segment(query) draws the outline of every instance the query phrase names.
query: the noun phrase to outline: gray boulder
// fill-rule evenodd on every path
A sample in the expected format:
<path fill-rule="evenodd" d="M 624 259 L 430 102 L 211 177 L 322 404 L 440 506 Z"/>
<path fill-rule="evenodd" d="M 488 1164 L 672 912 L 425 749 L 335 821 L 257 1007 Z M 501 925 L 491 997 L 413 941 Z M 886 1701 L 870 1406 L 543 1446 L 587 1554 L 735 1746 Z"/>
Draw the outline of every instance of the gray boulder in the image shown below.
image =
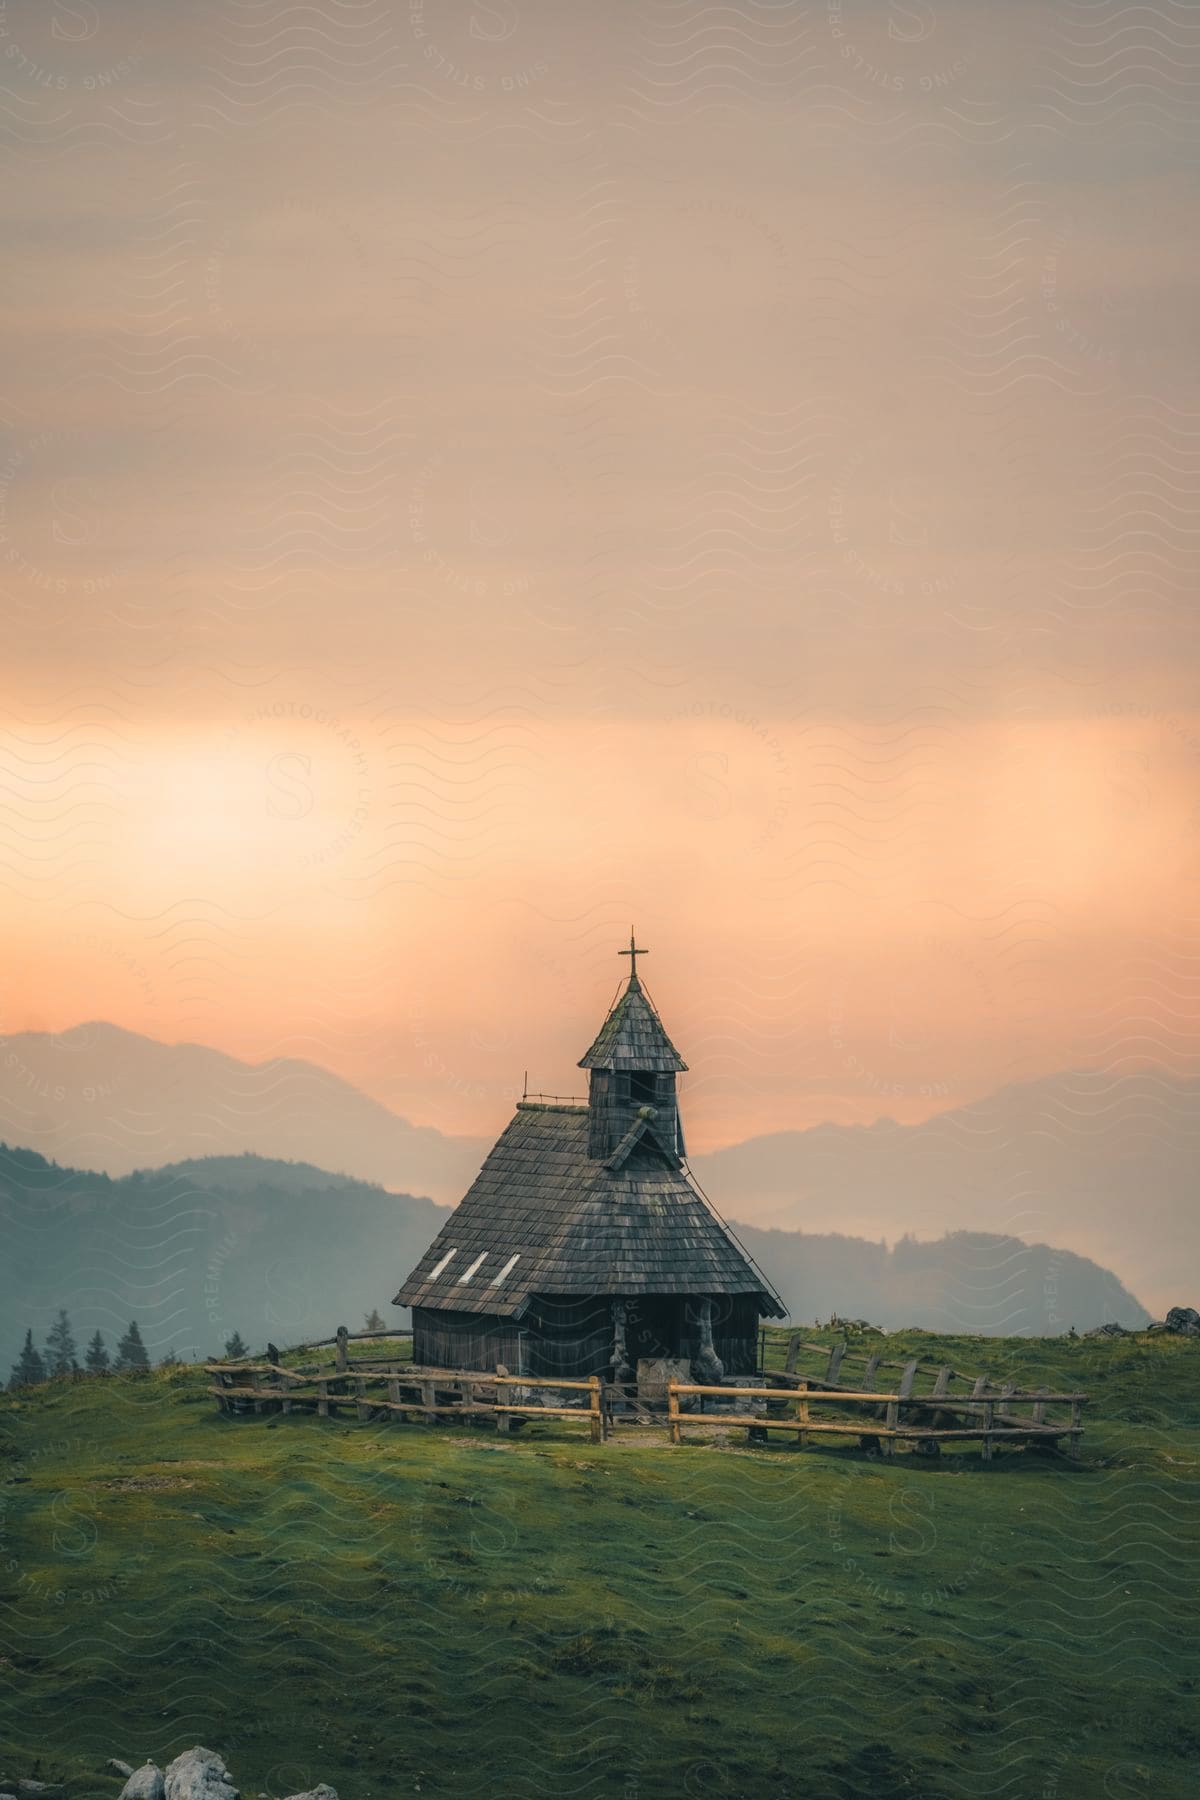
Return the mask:
<path fill-rule="evenodd" d="M 164 1800 L 165 1792 L 164 1778 L 158 1767 L 151 1760 L 133 1772 L 122 1790 L 119 1800 Z"/>
<path fill-rule="evenodd" d="M 1110 1322 L 1090 1329 L 1083 1334 L 1085 1338 L 1117 1337 L 1128 1334 L 1117 1322 Z"/>
<path fill-rule="evenodd" d="M 1168 1330 L 1180 1334 L 1192 1336 L 1200 1335 L 1200 1314 L 1193 1308 L 1180 1306 L 1171 1308 L 1166 1315 L 1165 1325 Z"/>
<path fill-rule="evenodd" d="M 133 1766 L 121 1759 L 113 1757 L 106 1764 L 106 1770 L 114 1774 L 126 1777 L 132 1776 L 134 1772 Z"/>
<path fill-rule="evenodd" d="M 219 1754 L 200 1746 L 196 1746 L 174 1759 L 165 1772 L 165 1800 L 240 1800 L 239 1793 L 229 1780 L 226 1766 Z"/>
<path fill-rule="evenodd" d="M 339 1800 L 337 1790 L 323 1783 L 314 1788 L 302 1794 L 290 1795 L 287 1800 Z"/>

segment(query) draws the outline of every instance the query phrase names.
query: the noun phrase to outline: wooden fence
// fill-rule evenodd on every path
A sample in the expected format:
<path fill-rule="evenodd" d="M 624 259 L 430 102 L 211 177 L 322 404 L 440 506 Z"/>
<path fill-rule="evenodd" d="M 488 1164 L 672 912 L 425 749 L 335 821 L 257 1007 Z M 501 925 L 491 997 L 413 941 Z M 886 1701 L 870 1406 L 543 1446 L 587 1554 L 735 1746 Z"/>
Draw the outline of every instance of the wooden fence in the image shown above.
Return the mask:
<path fill-rule="evenodd" d="M 783 1369 L 767 1368 L 764 1354 L 760 1354 L 759 1373 L 770 1379 L 784 1380 L 796 1374 L 814 1384 L 829 1387 L 847 1385 L 842 1376 L 843 1365 L 859 1365 L 863 1368 L 862 1387 L 869 1387 L 880 1369 L 907 1371 L 910 1365 L 908 1360 L 886 1358 L 883 1348 L 877 1347 L 869 1352 L 851 1351 L 847 1339 L 839 1340 L 830 1345 L 807 1341 L 800 1331 L 789 1334 Z M 914 1358 L 913 1365 L 918 1377 L 926 1375 L 972 1385 L 981 1378 L 974 1374 L 964 1374 L 944 1365 L 923 1363 Z M 823 1373 L 819 1378 L 809 1370 L 797 1369 L 802 1353 L 818 1366 L 824 1364 Z"/>
<path fill-rule="evenodd" d="M 896 1391 L 872 1391 L 869 1379 L 860 1390 L 840 1390 L 794 1375 L 788 1387 L 710 1386 L 668 1383 L 668 1420 L 671 1443 L 681 1444 L 683 1428 L 746 1427 L 752 1441 L 766 1441 L 766 1433 L 774 1429 L 796 1433 L 796 1448 L 803 1448 L 812 1435 L 850 1436 L 890 1457 L 899 1442 L 908 1442 L 925 1453 L 938 1454 L 944 1441 L 980 1441 L 983 1460 L 991 1460 L 997 1443 L 1068 1442 L 1070 1452 L 1076 1455 L 1082 1432 L 1082 1408 L 1088 1397 L 1079 1393 L 1019 1392 L 1011 1382 L 989 1394 L 987 1377 L 977 1377 L 968 1396 L 950 1392 L 951 1369 L 940 1369 L 928 1394 L 916 1393 L 917 1360 L 907 1363 Z M 681 1413 L 680 1396 L 717 1397 L 733 1402 L 763 1403 L 760 1413 Z M 865 1408 L 865 1416 L 828 1419 L 813 1418 L 813 1405 Z M 1070 1409 L 1066 1416 L 1048 1417 L 1049 1407 Z M 962 1414 L 962 1424 L 945 1423 Z M 1025 1404 L 1029 1412 L 1013 1411 Z"/>
<path fill-rule="evenodd" d="M 358 1419 L 367 1420 L 382 1414 L 403 1421 L 413 1416 L 454 1421 L 492 1416 L 499 1430 L 508 1430 L 512 1421 L 529 1417 L 554 1417 L 588 1423 L 592 1441 L 600 1442 L 605 1434 L 605 1413 L 602 1406 L 603 1385 L 598 1376 L 583 1380 L 544 1379 L 483 1372 L 441 1371 L 396 1364 L 380 1369 L 350 1365 L 313 1373 L 289 1369 L 277 1364 L 236 1362 L 207 1364 L 219 1410 L 226 1412 L 311 1410 L 324 1417 L 337 1416 L 339 1409 L 354 1407 Z M 558 1406 L 522 1401 L 514 1389 L 577 1392 L 588 1398 L 574 1405 Z"/>
<path fill-rule="evenodd" d="M 946 1367 L 924 1370 L 933 1377 L 927 1391 L 918 1391 L 919 1360 L 904 1363 L 895 1389 L 880 1389 L 875 1379 L 881 1356 L 866 1357 L 863 1385 L 857 1389 L 787 1370 L 767 1372 L 762 1385 L 667 1384 L 665 1413 L 635 1402 L 631 1392 L 592 1377 L 580 1380 L 430 1369 L 393 1361 L 377 1366 L 348 1363 L 340 1353 L 337 1365 L 313 1370 L 260 1362 L 213 1363 L 207 1366 L 218 1408 L 229 1413 L 308 1410 L 326 1418 L 353 1407 L 357 1418 L 469 1422 L 490 1417 L 503 1432 L 531 1418 L 546 1417 L 587 1423 L 592 1442 L 605 1441 L 618 1424 L 665 1430 L 673 1444 L 682 1443 L 684 1431 L 742 1428 L 752 1441 L 766 1442 L 771 1431 L 794 1433 L 797 1449 L 816 1436 L 851 1437 L 889 1457 L 900 1442 L 931 1455 L 947 1442 L 978 1441 L 986 1461 L 1000 1444 L 1066 1443 L 1074 1455 L 1082 1435 L 1083 1394 L 1017 1390 L 1012 1382 L 996 1387 L 982 1376 L 971 1378 Z M 829 1368 L 836 1377 L 844 1361 L 835 1346 Z M 567 1404 L 552 1403 L 564 1395 L 580 1396 Z M 970 1390 L 954 1392 L 955 1381 Z M 819 1416 L 828 1406 L 836 1416 Z M 532 1397 L 545 1392 L 546 1404 Z"/>

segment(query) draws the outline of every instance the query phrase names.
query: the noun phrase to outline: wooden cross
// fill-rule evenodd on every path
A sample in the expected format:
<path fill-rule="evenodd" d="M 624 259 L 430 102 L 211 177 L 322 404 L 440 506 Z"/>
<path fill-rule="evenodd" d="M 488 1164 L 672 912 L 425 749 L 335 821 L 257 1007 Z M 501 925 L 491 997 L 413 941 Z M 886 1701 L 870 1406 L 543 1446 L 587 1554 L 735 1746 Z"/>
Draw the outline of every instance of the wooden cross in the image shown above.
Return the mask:
<path fill-rule="evenodd" d="M 622 950 L 618 954 L 624 956 L 629 956 L 631 960 L 631 980 L 636 979 L 636 959 L 638 955 L 648 954 L 648 950 L 643 947 L 636 946 L 634 933 L 631 927 L 630 944 L 628 950 Z"/>

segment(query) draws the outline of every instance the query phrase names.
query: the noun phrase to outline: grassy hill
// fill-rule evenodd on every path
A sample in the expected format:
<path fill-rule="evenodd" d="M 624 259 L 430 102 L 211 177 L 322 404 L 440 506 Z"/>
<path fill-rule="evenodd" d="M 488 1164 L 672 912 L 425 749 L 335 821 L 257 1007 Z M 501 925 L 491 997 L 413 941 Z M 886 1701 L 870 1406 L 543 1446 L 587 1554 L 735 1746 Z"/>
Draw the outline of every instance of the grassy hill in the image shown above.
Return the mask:
<path fill-rule="evenodd" d="M 973 1449 L 882 1464 L 851 1449 L 682 1445 L 623 1440 L 593 1447 L 573 1424 L 538 1421 L 516 1440 L 458 1428 L 219 1417 L 196 1370 L 53 1385 L 0 1398 L 1 1763 L 18 1774 L 66 1777 L 71 1800 L 116 1794 L 106 1757 L 166 1759 L 197 1740 L 222 1751 L 245 1795 L 286 1795 L 325 1778 L 348 1800 L 389 1800 L 416 1792 L 456 1800 L 528 1800 L 532 1796 L 921 1796 L 1171 1796 L 1194 1792 L 1200 1767 L 1195 1581 L 1200 1520 L 1200 1342 L 1152 1336 L 1093 1342 L 936 1339 L 909 1333 L 888 1347 L 1026 1383 L 1072 1383 L 1093 1393 L 1082 1465 L 1015 1450 L 984 1467 Z"/>

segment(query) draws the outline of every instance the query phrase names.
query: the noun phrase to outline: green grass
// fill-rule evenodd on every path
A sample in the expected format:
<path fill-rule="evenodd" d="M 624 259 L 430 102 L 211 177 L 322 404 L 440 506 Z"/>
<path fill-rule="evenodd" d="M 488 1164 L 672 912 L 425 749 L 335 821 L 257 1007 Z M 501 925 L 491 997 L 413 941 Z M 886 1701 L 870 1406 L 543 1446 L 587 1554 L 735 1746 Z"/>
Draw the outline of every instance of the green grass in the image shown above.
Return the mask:
<path fill-rule="evenodd" d="M 106 1758 L 165 1760 L 197 1740 L 222 1751 L 245 1795 L 285 1795 L 327 1779 L 346 1800 L 386 1800 L 416 1792 L 461 1800 L 527 1800 L 531 1796 L 921 1796 L 1167 1796 L 1194 1792 L 1200 1767 L 1196 1610 L 1200 1342 L 1157 1336 L 1101 1342 L 953 1339 L 896 1333 L 884 1350 L 1032 1385 L 1079 1386 L 1092 1394 L 1082 1465 L 1014 1449 L 984 1467 L 974 1447 L 883 1464 L 847 1446 L 590 1444 L 582 1427 L 537 1422 L 516 1439 L 446 1427 L 360 1425 L 349 1420 L 220 1418 L 194 1369 L 48 1387 L 0 1399 L 0 1768 L 66 1780 L 72 1800 L 117 1792 Z"/>

